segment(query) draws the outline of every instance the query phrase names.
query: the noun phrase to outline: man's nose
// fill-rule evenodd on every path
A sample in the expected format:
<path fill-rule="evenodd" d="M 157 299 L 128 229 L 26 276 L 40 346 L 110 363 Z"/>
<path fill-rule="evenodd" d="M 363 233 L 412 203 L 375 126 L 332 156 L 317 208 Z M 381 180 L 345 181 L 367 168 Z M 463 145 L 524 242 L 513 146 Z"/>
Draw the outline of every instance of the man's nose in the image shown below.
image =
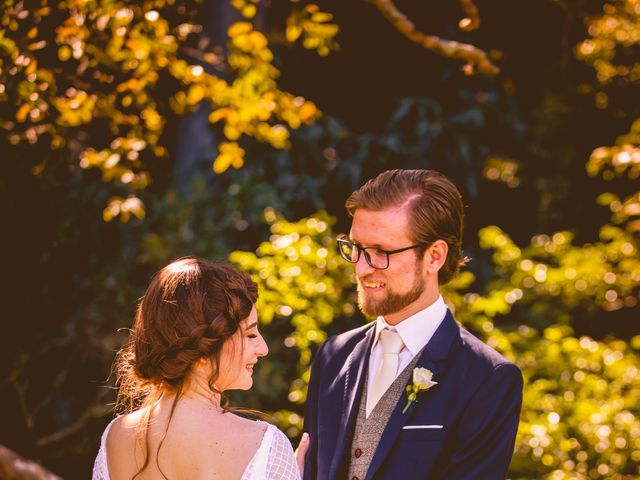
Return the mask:
<path fill-rule="evenodd" d="M 366 259 L 364 252 L 362 252 L 358 260 L 355 265 L 355 269 L 356 275 L 360 278 L 372 273 L 376 270 L 369 265 Z"/>

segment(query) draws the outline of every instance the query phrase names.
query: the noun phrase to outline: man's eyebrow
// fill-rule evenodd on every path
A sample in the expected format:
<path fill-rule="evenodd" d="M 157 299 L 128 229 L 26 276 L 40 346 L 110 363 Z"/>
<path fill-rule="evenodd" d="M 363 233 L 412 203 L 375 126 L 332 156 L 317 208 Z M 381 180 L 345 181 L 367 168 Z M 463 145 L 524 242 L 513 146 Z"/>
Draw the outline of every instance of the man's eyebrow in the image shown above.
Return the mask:
<path fill-rule="evenodd" d="M 361 243 L 354 240 L 350 237 L 349 236 L 349 240 L 354 244 L 359 246 L 363 248 L 375 248 L 377 249 L 384 250 L 380 244 L 376 244 L 370 245 L 366 247 Z"/>

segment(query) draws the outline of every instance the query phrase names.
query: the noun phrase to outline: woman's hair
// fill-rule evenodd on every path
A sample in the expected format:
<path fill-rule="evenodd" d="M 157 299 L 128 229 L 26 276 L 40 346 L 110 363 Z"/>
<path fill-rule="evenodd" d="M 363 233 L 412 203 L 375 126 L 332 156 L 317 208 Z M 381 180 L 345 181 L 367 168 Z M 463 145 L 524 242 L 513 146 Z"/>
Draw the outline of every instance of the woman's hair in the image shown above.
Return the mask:
<path fill-rule="evenodd" d="M 226 397 L 213 386 L 219 375 L 218 368 L 222 346 L 240 327 L 240 322 L 248 317 L 258 297 L 257 286 L 248 275 L 225 263 L 217 263 L 186 256 L 171 263 L 159 271 L 153 278 L 139 304 L 129 342 L 117 355 L 115 367 L 119 388 L 116 409 L 124 413 L 152 405 L 165 393 L 175 393 L 169 422 L 181 393 L 183 385 L 194 364 L 201 359 L 210 360 L 212 373 L 208 383 L 212 393 L 220 396 L 221 406 L 226 409 Z M 151 409 L 147 409 L 145 427 L 143 434 L 148 434 Z M 149 460 L 147 441 L 145 464 L 138 473 L 145 469 Z"/>
<path fill-rule="evenodd" d="M 461 266 L 469 260 L 462 255 L 462 243 L 464 210 L 461 196 L 454 184 L 439 172 L 432 170 L 407 170 L 397 169 L 383 172 L 363 185 L 348 198 L 345 205 L 349 214 L 353 216 L 357 209 L 378 211 L 408 203 L 409 225 L 409 237 L 413 242 L 427 246 L 440 239 L 445 241 L 448 246 L 447 259 L 438 273 L 439 284 L 443 285 L 449 282 L 456 274 Z"/>

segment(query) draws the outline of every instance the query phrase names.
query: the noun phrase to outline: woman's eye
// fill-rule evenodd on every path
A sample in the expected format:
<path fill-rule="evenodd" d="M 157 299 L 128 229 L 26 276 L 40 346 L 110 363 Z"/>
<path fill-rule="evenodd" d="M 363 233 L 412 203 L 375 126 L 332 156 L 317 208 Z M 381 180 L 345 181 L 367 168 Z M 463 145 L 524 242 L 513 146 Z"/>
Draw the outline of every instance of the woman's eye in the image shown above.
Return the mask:
<path fill-rule="evenodd" d="M 257 338 L 257 334 L 250 334 L 249 333 L 248 338 L 253 339 Z"/>

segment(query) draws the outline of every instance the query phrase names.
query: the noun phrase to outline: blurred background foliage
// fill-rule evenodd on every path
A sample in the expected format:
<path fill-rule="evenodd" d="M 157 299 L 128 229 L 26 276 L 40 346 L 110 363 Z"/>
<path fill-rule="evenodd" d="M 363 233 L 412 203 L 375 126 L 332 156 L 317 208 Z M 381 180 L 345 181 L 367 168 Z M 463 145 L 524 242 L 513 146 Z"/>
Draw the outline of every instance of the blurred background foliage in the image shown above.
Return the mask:
<path fill-rule="evenodd" d="M 226 258 L 252 274 L 261 287 L 260 320 L 272 353 L 258 365 L 254 389 L 234 395 L 235 402 L 267 412 L 295 440 L 300 433 L 310 362 L 316 348 L 326 337 L 366 322 L 355 306 L 353 272 L 334 251 L 335 236 L 350 229 L 343 202 L 358 185 L 387 168 L 435 168 L 450 176 L 461 189 L 467 206 L 465 252 L 473 261 L 443 292 L 459 322 L 521 366 L 525 379 L 525 398 L 510 479 L 631 479 L 640 476 L 639 350 L 640 114 L 638 96 L 640 1 L 630 0 L 477 1 L 478 13 L 468 9 L 470 2 L 311 2 L 126 0 L 4 1 L 0 21 L 0 186 L 5 277 L 2 293 L 4 335 L 0 335 L 0 443 L 40 462 L 65 478 L 87 478 L 114 400 L 110 365 L 131 324 L 137 301 L 154 271 L 180 255 Z M 473 46 L 500 68 L 500 74 L 471 76 L 470 61 L 425 45 L 428 35 Z M 394 7 L 406 14 L 419 34 L 411 36 L 387 19 Z"/>

